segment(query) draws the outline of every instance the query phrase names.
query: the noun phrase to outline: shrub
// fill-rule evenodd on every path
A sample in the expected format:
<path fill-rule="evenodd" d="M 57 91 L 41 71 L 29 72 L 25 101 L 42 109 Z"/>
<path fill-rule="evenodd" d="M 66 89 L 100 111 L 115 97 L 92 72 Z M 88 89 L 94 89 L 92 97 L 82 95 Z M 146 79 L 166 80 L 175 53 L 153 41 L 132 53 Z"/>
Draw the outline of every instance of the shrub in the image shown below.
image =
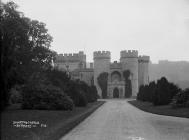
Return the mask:
<path fill-rule="evenodd" d="M 177 94 L 174 98 L 174 99 L 171 104 L 173 108 L 184 107 L 185 107 L 189 108 L 189 89 L 187 89 Z"/>
<path fill-rule="evenodd" d="M 45 71 L 46 77 L 48 77 L 48 80 L 52 82 L 51 83 L 55 86 L 60 88 L 64 91 L 66 91 L 68 87 L 69 81 L 70 83 L 70 78 L 66 73 L 66 72 L 58 70 L 59 69 L 52 69 L 54 70 L 49 70 Z"/>
<path fill-rule="evenodd" d="M 59 88 L 56 87 L 52 85 L 37 84 L 27 84 L 23 89 L 23 94 L 22 92 L 23 97 L 22 108 L 25 109 L 45 109 L 60 110 L 58 109 L 67 110 L 72 110 L 74 105 L 72 100 Z"/>
<path fill-rule="evenodd" d="M 69 86 L 67 91 L 68 95 L 73 101 L 76 106 L 86 106 L 88 101 L 87 100 L 86 94 L 88 94 L 84 91 L 87 89 L 84 90 L 82 89 L 79 83 L 79 81 L 72 81 L 72 79 L 69 83 Z"/>
<path fill-rule="evenodd" d="M 83 92 L 86 97 L 86 98 L 88 102 L 92 102 L 96 101 L 98 96 L 97 95 L 97 91 L 95 86 L 90 86 L 84 82 L 82 81 L 76 81 L 78 86 L 78 89 L 82 92 Z"/>
<path fill-rule="evenodd" d="M 57 70 L 58 69 L 52 69 L 54 70 L 49 70 L 44 73 L 46 73 L 46 77 L 48 77 L 48 80 L 55 86 L 60 88 L 67 93 L 67 94 L 73 101 L 76 106 L 78 105 L 80 101 L 78 101 L 84 97 L 79 97 L 81 96 L 85 96 L 84 98 L 88 99 L 87 100 L 87 102 L 92 102 L 96 101 L 98 96 L 97 95 L 97 91 L 95 87 L 90 86 L 84 82 L 79 80 L 71 80 L 71 79 L 65 72 Z M 80 95 L 81 93 L 79 92 L 83 92 L 84 95 Z"/>
<path fill-rule="evenodd" d="M 170 103 L 171 102 L 171 98 L 169 88 L 169 84 L 166 78 L 164 77 L 161 78 L 161 79 L 157 81 L 157 85 L 154 98 L 153 100 L 153 104 L 156 105 L 166 105 Z"/>
<path fill-rule="evenodd" d="M 79 100 L 77 104 L 76 105 L 76 106 L 83 107 L 87 106 L 87 102 L 88 104 L 86 96 L 84 95 L 87 94 L 82 91 L 80 91 L 79 95 L 78 93 L 79 97 L 78 95 Z"/>
<path fill-rule="evenodd" d="M 97 100 L 99 97 L 96 87 L 96 86 L 93 85 L 89 88 L 91 88 L 91 92 L 92 96 L 91 102 L 93 102 L 97 101 Z"/>
<path fill-rule="evenodd" d="M 139 93 L 137 95 L 137 100 L 145 101 L 152 102 L 152 99 L 154 95 L 156 87 L 155 82 L 152 82 L 148 85 L 144 85 L 140 86 L 139 91 Z"/>
<path fill-rule="evenodd" d="M 163 77 L 155 83 L 154 81 L 149 83 L 149 85 L 144 85 L 140 86 L 139 91 L 138 95 L 137 93 L 137 98 L 138 100 L 151 102 L 155 105 L 166 105 L 170 103 L 175 95 L 181 90 L 174 84 L 169 82 L 168 82 L 166 78 L 164 77 Z"/>

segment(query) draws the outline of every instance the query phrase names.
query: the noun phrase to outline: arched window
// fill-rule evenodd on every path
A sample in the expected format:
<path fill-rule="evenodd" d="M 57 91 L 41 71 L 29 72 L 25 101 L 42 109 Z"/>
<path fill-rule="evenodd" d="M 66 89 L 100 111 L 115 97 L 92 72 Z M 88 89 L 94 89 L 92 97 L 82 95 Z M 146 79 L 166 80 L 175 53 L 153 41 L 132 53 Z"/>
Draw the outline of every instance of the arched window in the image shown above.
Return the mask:
<path fill-rule="evenodd" d="M 111 73 L 111 80 L 112 82 L 117 81 L 121 81 L 121 74 L 117 71 L 115 71 Z"/>

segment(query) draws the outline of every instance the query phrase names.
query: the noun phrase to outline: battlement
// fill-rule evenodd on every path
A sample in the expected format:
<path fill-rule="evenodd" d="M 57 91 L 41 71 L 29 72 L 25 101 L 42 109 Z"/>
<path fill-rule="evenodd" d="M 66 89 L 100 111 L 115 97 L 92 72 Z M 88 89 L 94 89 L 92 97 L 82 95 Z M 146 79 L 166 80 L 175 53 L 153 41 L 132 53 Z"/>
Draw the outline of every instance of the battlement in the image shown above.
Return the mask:
<path fill-rule="evenodd" d="M 145 55 L 140 56 L 138 58 L 138 62 L 140 63 L 145 62 L 149 62 L 150 61 L 150 57 Z"/>
<path fill-rule="evenodd" d="M 86 56 L 83 51 L 78 52 L 80 53 L 71 53 L 67 54 L 69 53 L 59 54 L 57 55 L 56 58 L 55 62 L 75 62 L 82 61 L 86 61 Z"/>
<path fill-rule="evenodd" d="M 121 69 L 121 63 L 120 63 L 116 61 L 114 61 L 114 62 L 110 64 L 110 69 Z"/>
<path fill-rule="evenodd" d="M 95 51 L 93 54 L 93 58 L 96 59 L 110 59 L 111 56 L 110 51 Z"/>
<path fill-rule="evenodd" d="M 137 58 L 138 56 L 138 51 L 136 50 L 123 50 L 125 51 L 121 51 L 120 54 L 121 58 Z"/>

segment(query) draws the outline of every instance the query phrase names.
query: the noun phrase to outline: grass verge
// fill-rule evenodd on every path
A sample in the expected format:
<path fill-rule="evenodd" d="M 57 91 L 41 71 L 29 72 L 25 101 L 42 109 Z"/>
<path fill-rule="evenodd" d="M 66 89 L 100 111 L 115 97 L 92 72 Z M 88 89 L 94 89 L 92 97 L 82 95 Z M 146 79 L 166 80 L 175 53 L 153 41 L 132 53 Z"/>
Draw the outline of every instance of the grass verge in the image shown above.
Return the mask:
<path fill-rule="evenodd" d="M 189 118 L 189 108 L 178 108 L 174 109 L 170 107 L 172 106 L 168 105 L 158 106 L 154 106 L 152 103 L 148 102 L 144 102 L 136 100 L 132 100 L 127 102 L 131 103 L 130 104 L 144 111 L 149 112 L 155 114 L 170 116 L 180 117 Z"/>
<path fill-rule="evenodd" d="M 58 140 L 82 121 L 92 113 L 105 102 L 103 101 L 99 101 L 92 103 L 88 103 L 87 107 L 77 107 L 72 111 L 58 111 L 36 110 L 7 110 L 1 113 L 1 139 L 4 140 Z M 36 125 L 36 127 L 28 128 L 20 128 L 13 126 L 13 121 L 34 121 L 39 122 L 39 125 Z"/>

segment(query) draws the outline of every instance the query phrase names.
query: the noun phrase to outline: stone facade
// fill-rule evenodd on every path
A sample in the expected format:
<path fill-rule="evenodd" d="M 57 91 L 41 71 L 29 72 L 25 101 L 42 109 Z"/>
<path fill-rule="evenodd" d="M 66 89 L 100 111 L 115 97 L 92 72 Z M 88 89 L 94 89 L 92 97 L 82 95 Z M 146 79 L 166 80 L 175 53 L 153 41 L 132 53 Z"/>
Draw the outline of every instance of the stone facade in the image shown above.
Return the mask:
<path fill-rule="evenodd" d="M 54 66 L 60 68 L 58 69 L 66 71 L 70 70 L 68 71 L 73 71 L 80 68 L 80 69 L 85 68 L 86 68 L 86 56 L 83 51 L 78 52 L 80 53 L 68 54 L 60 54 L 56 56 L 56 60 L 54 64 Z"/>
<path fill-rule="evenodd" d="M 58 55 L 56 60 L 54 64 L 58 69 L 67 71 L 67 72 L 71 73 L 72 77 L 75 79 L 79 79 L 83 81 L 84 81 L 90 85 L 94 84 L 96 86 L 99 96 L 102 97 L 102 94 L 101 89 L 98 84 L 97 78 L 101 73 L 106 72 L 108 73 L 107 97 L 110 98 L 125 98 L 125 85 L 126 87 L 124 76 L 123 78 L 123 73 L 126 69 L 130 71 L 130 75 L 129 79 L 131 80 L 132 90 L 132 95 L 130 96 L 136 96 L 138 92 L 140 84 L 141 85 L 145 85 L 149 83 L 149 77 L 148 68 L 149 60 L 150 60 L 149 56 L 138 56 L 138 51 L 134 50 L 129 50 L 127 51 L 121 51 L 120 54 L 120 62 L 115 61 L 111 64 L 111 53 L 108 51 L 95 51 L 93 54 L 94 63 L 90 63 L 90 68 L 86 68 L 86 55 L 82 52 L 80 52 L 76 54 L 66 54 L 62 55 L 62 54 Z"/>

